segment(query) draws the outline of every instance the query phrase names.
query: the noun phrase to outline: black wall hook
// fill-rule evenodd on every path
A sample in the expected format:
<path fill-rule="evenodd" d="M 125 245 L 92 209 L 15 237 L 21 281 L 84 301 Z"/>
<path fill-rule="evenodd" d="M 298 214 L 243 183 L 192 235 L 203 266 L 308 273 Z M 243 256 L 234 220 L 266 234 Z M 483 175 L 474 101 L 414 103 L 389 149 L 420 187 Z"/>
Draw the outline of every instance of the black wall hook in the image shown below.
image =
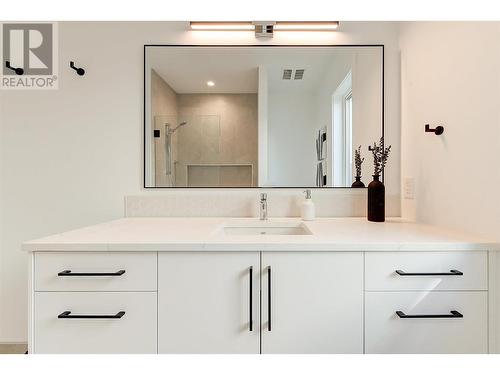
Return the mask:
<path fill-rule="evenodd" d="M 70 61 L 70 68 L 74 69 L 78 75 L 82 76 L 85 75 L 85 70 L 83 68 L 79 68 L 75 67 L 74 62 L 72 61 Z"/>
<path fill-rule="evenodd" d="M 9 69 L 13 70 L 17 75 L 22 75 L 24 74 L 24 70 L 21 68 L 17 68 L 13 67 L 10 65 L 10 61 L 5 61 L 5 66 Z"/>
<path fill-rule="evenodd" d="M 429 124 L 425 124 L 425 132 L 431 132 L 436 134 L 434 135 L 440 135 L 444 133 L 444 127 L 442 126 L 438 126 L 434 129 L 431 129 Z"/>

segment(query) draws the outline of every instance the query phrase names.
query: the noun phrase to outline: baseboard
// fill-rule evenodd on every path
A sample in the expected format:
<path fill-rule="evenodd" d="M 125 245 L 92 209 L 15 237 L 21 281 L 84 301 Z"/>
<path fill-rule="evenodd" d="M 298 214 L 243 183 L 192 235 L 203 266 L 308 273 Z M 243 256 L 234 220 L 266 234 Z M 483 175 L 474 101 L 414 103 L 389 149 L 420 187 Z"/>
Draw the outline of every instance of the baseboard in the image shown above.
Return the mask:
<path fill-rule="evenodd" d="M 27 347 L 28 347 L 27 343 L 22 342 L 22 343 L 16 342 L 18 343 L 0 343 L 0 354 L 23 354 L 27 351 Z"/>

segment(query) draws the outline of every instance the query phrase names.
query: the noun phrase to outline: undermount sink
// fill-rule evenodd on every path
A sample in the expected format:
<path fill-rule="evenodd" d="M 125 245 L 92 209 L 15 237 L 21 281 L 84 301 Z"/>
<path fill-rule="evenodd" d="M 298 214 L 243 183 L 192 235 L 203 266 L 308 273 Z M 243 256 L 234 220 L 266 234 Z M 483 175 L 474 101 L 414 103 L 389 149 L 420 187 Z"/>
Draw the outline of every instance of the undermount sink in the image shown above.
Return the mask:
<path fill-rule="evenodd" d="M 242 222 L 225 224 L 223 228 L 224 234 L 229 235 L 310 235 L 312 234 L 308 228 L 301 222 L 278 222 L 254 221 L 252 222 Z"/>

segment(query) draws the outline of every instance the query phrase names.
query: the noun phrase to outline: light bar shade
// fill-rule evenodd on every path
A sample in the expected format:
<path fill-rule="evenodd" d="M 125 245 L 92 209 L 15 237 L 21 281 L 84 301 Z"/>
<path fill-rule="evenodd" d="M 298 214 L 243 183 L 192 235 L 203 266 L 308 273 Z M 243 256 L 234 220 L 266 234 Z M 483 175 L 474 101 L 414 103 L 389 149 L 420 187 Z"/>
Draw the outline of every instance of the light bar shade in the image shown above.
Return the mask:
<path fill-rule="evenodd" d="M 274 26 L 274 31 L 332 31 L 337 29 L 339 25 L 339 21 L 322 21 L 300 22 L 287 22 L 281 21 L 283 22 L 278 21 Z"/>
<path fill-rule="evenodd" d="M 223 31 L 255 31 L 257 27 L 262 25 L 271 27 L 275 31 L 335 31 L 339 26 L 339 21 L 294 21 L 260 22 L 252 22 L 248 21 L 234 22 L 202 21 L 193 21 L 189 23 L 192 30 Z"/>
<path fill-rule="evenodd" d="M 255 28 L 252 22 L 222 22 L 208 21 L 206 22 L 190 22 L 190 27 L 192 30 L 225 31 L 253 31 Z"/>

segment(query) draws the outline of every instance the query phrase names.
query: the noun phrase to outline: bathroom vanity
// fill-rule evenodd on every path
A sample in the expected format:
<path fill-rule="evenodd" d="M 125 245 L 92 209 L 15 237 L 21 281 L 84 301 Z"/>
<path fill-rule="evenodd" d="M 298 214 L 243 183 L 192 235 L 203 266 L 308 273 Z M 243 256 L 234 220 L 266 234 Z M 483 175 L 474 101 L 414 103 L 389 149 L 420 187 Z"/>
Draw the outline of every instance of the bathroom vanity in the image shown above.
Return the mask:
<path fill-rule="evenodd" d="M 373 143 L 384 145 L 385 59 L 384 45 L 200 46 L 144 45 L 144 188 L 169 188 L 170 192 L 158 200 L 126 199 L 126 218 L 24 243 L 24 249 L 31 253 L 29 352 L 36 353 L 494 353 L 494 258 L 498 245 L 458 233 L 395 219 L 382 223 L 366 222 L 366 191 L 355 188 L 347 194 L 323 194 L 326 189 L 315 189 L 313 196 L 319 218 L 305 223 L 296 218 L 300 190 L 274 195 L 268 221 L 266 193 L 260 199 L 260 220 L 254 218 L 255 190 L 220 190 L 197 195 L 190 191 L 172 194 L 173 188 L 350 188 L 354 181 L 353 150 L 360 153 L 355 178 L 367 186 L 373 173 L 371 163 L 360 160 L 370 154 Z M 399 176 L 388 173 L 387 211 L 400 215 Z M 344 214 L 358 218 L 327 218 Z M 391 158 L 399 158 L 397 146 Z"/>
<path fill-rule="evenodd" d="M 494 259 L 498 245 L 438 228 L 392 219 L 384 223 L 369 223 L 363 218 L 320 218 L 311 222 L 302 222 L 295 218 L 261 220 L 248 218 L 126 218 L 28 242 L 22 246 L 30 255 L 30 318 L 29 349 L 31 353 L 395 353 L 487 353 L 493 350 L 493 325 Z"/>

